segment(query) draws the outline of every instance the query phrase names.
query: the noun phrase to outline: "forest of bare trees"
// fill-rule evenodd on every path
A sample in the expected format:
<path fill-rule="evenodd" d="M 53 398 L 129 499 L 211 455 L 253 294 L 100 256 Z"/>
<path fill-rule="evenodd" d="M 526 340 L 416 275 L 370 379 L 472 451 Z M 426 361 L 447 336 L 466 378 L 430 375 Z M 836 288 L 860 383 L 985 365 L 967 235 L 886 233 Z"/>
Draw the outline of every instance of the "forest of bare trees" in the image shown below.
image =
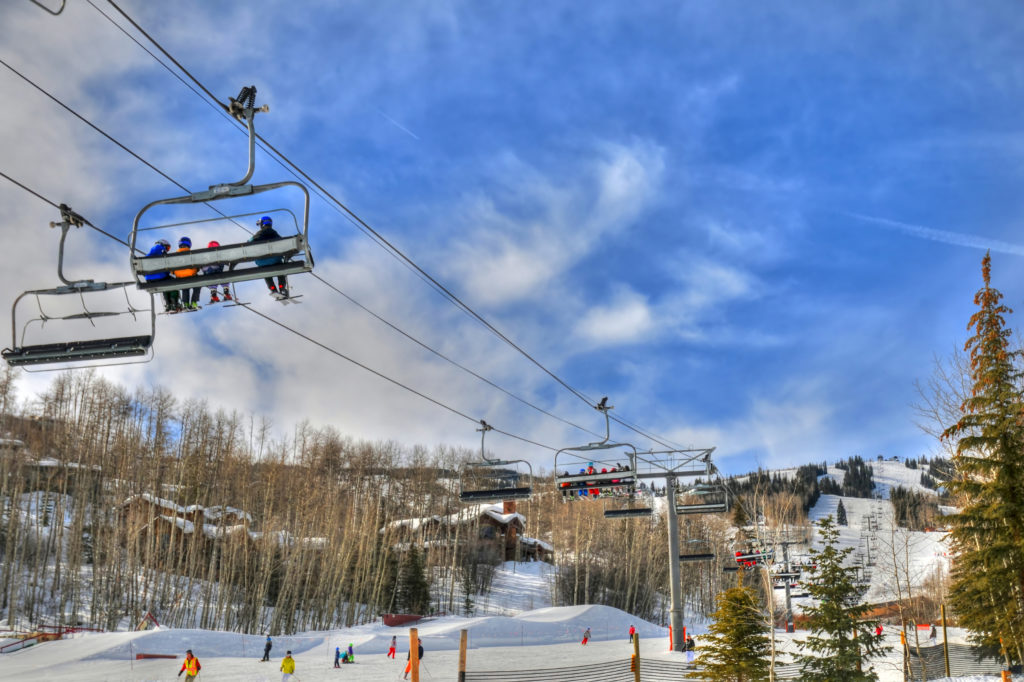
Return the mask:
<path fill-rule="evenodd" d="M 407 588 L 413 578 L 427 581 L 431 612 L 464 613 L 472 610 L 472 594 L 485 589 L 498 556 L 480 542 L 474 525 L 437 522 L 411 537 L 397 520 L 433 516 L 449 518 L 460 510 L 457 472 L 461 463 L 480 453 L 441 446 L 432 449 L 354 440 L 329 427 L 298 424 L 282 439 L 268 420 L 212 408 L 204 402 L 179 400 L 161 388 L 128 390 L 88 372 L 60 374 L 40 397 L 19 402 L 14 374 L 8 369 L 0 377 L 0 433 L 7 434 L 0 461 L 0 617 L 9 623 L 48 620 L 61 624 L 84 624 L 110 629 L 132 626 L 150 611 L 164 624 L 250 632 L 288 633 L 366 622 L 384 613 L 424 607 Z M 663 520 L 605 521 L 600 502 L 563 504 L 550 479 L 533 481 L 537 494 L 517 507 L 526 520 L 523 535 L 553 544 L 560 577 L 552 589 L 555 604 L 605 603 L 661 623 L 666 618 L 667 540 Z M 227 515 L 193 525 L 171 516 L 129 520 L 122 512 L 125 501 L 141 495 L 186 509 L 233 508 L 252 516 L 243 529 Z M 712 610 L 716 586 L 696 573 L 685 572 L 683 589 L 690 609 Z M 722 543 L 724 530 L 695 520 L 685 531 L 705 543 Z M 410 566 L 410 553 L 424 567 Z M 412 543 L 424 552 L 409 553 Z M 26 447 L 10 447 L 15 438 Z"/>

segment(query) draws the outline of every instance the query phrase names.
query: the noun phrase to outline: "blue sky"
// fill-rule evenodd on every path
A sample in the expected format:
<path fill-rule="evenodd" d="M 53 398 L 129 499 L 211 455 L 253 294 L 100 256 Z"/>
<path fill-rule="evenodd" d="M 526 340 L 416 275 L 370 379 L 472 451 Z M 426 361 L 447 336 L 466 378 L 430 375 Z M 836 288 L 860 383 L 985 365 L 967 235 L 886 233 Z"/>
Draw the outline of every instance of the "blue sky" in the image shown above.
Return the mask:
<path fill-rule="evenodd" d="M 257 130 L 379 232 L 562 379 L 595 400 L 607 394 L 620 417 L 682 445 L 716 446 L 719 465 L 731 472 L 861 455 L 916 456 L 936 449 L 914 422 L 915 381 L 927 380 L 934 360 L 963 344 L 984 249 L 992 248 L 994 283 L 1016 307 L 1024 296 L 1020 226 L 1024 197 L 1024 17 L 1015 3 L 605 2 L 588 3 L 368 2 L 151 3 L 125 0 L 120 5 L 222 100 L 253 83 L 271 112 L 257 118 Z M 151 384 L 228 409 L 270 415 L 283 437 L 303 418 L 361 438 L 477 447 L 473 423 L 393 386 L 243 311 L 214 309 L 195 315 L 159 318 L 155 362 L 103 373 L 128 385 Z M 245 164 L 244 136 L 122 34 L 86 0 L 74 0 L 55 18 L 25 0 L 0 6 L 0 57 L 191 190 L 241 177 Z M 313 200 L 311 234 L 319 275 L 415 337 L 530 402 L 595 432 L 604 430 L 598 414 L 430 290 L 326 202 Z M 5 108 L 0 114 L 1 170 L 122 237 L 144 203 L 181 192 L 0 66 Z M 259 310 L 468 415 L 548 446 L 562 447 L 594 438 L 545 416 L 430 355 L 307 275 L 292 282 L 305 304 L 285 307 L 266 300 L 258 282 L 246 285 Z M 43 231 L 54 210 L 4 181 L 2 243 L 23 256 L 3 274 L 3 298 L 55 283 L 55 234 Z M 96 277 L 127 278 L 127 250 L 93 233 L 78 235 L 72 263 Z M 493 450 L 550 465 L 549 451 L 492 435 Z M 278 164 L 259 154 L 255 181 L 291 179 Z M 645 439 L 617 428 L 613 436 L 649 448 Z M 49 379 L 32 376 L 23 385 L 29 394 Z M 92 4 L 117 18 L 106 1 Z"/>

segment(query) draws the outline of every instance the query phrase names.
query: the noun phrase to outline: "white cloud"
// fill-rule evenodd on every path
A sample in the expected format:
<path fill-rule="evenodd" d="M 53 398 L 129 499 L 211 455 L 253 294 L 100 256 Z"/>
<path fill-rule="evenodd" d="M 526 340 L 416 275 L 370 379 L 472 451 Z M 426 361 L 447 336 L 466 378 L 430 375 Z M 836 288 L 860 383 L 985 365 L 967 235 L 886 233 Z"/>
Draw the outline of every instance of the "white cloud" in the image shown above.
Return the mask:
<path fill-rule="evenodd" d="M 640 341 L 648 337 L 654 329 L 655 322 L 646 297 L 632 290 L 623 287 L 612 296 L 608 303 L 595 306 L 589 309 L 576 326 L 575 333 L 587 344 L 594 346 L 620 345 Z"/>
<path fill-rule="evenodd" d="M 535 214 L 521 219 L 502 211 L 493 200 L 475 197 L 464 204 L 459 215 L 452 244 L 445 246 L 454 250 L 455 258 L 434 257 L 449 278 L 459 283 L 458 289 L 472 293 L 473 300 L 490 307 L 551 294 L 551 284 L 592 252 L 609 235 L 626 230 L 649 206 L 659 189 L 664 167 L 663 150 L 649 142 L 637 140 L 630 144 L 599 144 L 588 161 L 565 168 L 541 169 L 527 166 L 522 160 L 508 156 L 499 161 L 504 179 L 519 200 L 534 208 Z"/>

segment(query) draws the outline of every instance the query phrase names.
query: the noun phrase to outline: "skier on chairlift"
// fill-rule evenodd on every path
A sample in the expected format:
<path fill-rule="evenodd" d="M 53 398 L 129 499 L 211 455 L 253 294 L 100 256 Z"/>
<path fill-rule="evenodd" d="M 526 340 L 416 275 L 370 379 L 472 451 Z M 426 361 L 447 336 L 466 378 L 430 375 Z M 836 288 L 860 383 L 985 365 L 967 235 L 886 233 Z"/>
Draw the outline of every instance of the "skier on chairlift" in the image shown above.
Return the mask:
<path fill-rule="evenodd" d="M 210 299 L 209 304 L 219 303 L 221 299 L 218 295 L 218 286 L 221 286 L 223 290 L 223 301 L 232 301 L 229 285 L 225 283 L 219 285 L 215 283 L 209 285 L 210 293 Z M 225 266 L 222 264 L 213 264 L 203 267 L 202 274 L 206 275 L 219 273 L 223 272 Z M 215 241 L 209 241 L 207 248 L 215 248 L 220 246 L 219 242 Z"/>
<path fill-rule="evenodd" d="M 280 235 L 273 227 L 273 219 L 269 216 L 262 216 L 257 223 L 259 230 L 250 238 L 249 242 L 255 242 L 281 239 Z M 288 299 L 287 277 L 279 274 L 276 287 L 272 277 L 265 278 L 270 294 L 276 298 Z M 282 262 L 280 255 L 270 258 L 256 259 L 255 264 L 259 267 L 274 265 Z"/>
<path fill-rule="evenodd" d="M 172 290 L 163 292 L 165 308 L 165 312 L 173 312 L 177 310 L 179 302 L 178 297 L 178 291 Z M 153 257 L 166 255 L 169 251 L 170 247 L 170 243 L 165 239 L 158 239 L 147 254 L 147 257 Z M 165 279 L 173 277 L 170 272 L 157 272 L 145 276 L 146 281 L 152 281 Z"/>
<path fill-rule="evenodd" d="M 199 310 L 199 298 L 201 291 L 201 287 L 187 287 L 180 290 L 181 304 L 181 309 L 187 310 Z M 198 272 L 198 268 L 183 268 L 174 271 L 175 278 L 182 279 L 186 279 L 195 276 Z M 190 252 L 192 243 L 189 237 L 185 236 L 179 239 L 178 249 L 176 253 L 186 253 Z"/>

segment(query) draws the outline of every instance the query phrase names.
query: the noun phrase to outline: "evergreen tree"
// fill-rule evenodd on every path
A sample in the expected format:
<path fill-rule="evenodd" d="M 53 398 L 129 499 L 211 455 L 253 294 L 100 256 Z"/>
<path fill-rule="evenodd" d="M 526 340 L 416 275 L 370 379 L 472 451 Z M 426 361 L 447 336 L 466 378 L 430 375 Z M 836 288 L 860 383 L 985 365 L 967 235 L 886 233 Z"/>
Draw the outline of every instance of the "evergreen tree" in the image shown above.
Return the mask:
<path fill-rule="evenodd" d="M 738 528 L 742 528 L 748 524 L 749 518 L 744 505 L 741 500 L 737 500 L 737 504 L 733 504 L 732 511 L 732 516 L 731 520 L 733 525 Z"/>
<path fill-rule="evenodd" d="M 975 331 L 964 346 L 969 353 L 972 390 L 961 406 L 963 417 L 943 433 L 943 438 L 955 440 L 954 475 L 947 485 L 960 511 L 948 518 L 956 560 L 953 565 L 950 601 L 963 626 L 972 631 L 977 642 L 991 646 L 1005 645 L 1007 660 L 1024 661 L 1024 517 L 1024 399 L 1021 388 L 1022 373 L 1018 367 L 1022 352 L 1010 348 L 1011 331 L 1005 327 L 1005 317 L 1013 311 L 1000 302 L 1003 294 L 991 287 L 991 259 L 987 253 L 982 262 L 983 286 L 973 298 L 978 308 L 967 326 Z"/>
<path fill-rule="evenodd" d="M 399 591 L 400 602 L 405 612 L 417 614 L 426 614 L 430 605 L 430 591 L 422 556 L 415 545 L 411 545 L 407 553 L 402 567 Z"/>
<path fill-rule="evenodd" d="M 736 682 L 753 682 L 769 679 L 770 659 L 770 629 L 765 621 L 764 609 L 753 589 L 742 584 L 742 570 L 739 585 L 718 594 L 716 598 L 717 610 L 696 660 L 699 668 L 688 675 L 689 679 Z"/>
<path fill-rule="evenodd" d="M 873 632 L 879 621 L 865 618 L 869 607 L 861 601 L 865 588 L 856 583 L 856 568 L 844 566 L 844 560 L 854 549 L 838 547 L 839 532 L 830 515 L 817 523 L 824 548 L 810 552 L 816 568 L 807 582 L 807 589 L 813 600 L 812 605 L 804 608 L 811 634 L 800 644 L 800 648 L 811 653 L 797 656 L 802 668 L 801 680 L 808 682 L 853 682 L 877 680 L 875 672 L 861 670 L 863 660 L 884 654 L 886 650 L 882 645 L 882 636 Z"/>
<path fill-rule="evenodd" d="M 847 526 L 848 524 L 847 512 L 843 503 L 841 499 L 838 504 L 837 511 L 836 523 L 841 526 Z"/>

